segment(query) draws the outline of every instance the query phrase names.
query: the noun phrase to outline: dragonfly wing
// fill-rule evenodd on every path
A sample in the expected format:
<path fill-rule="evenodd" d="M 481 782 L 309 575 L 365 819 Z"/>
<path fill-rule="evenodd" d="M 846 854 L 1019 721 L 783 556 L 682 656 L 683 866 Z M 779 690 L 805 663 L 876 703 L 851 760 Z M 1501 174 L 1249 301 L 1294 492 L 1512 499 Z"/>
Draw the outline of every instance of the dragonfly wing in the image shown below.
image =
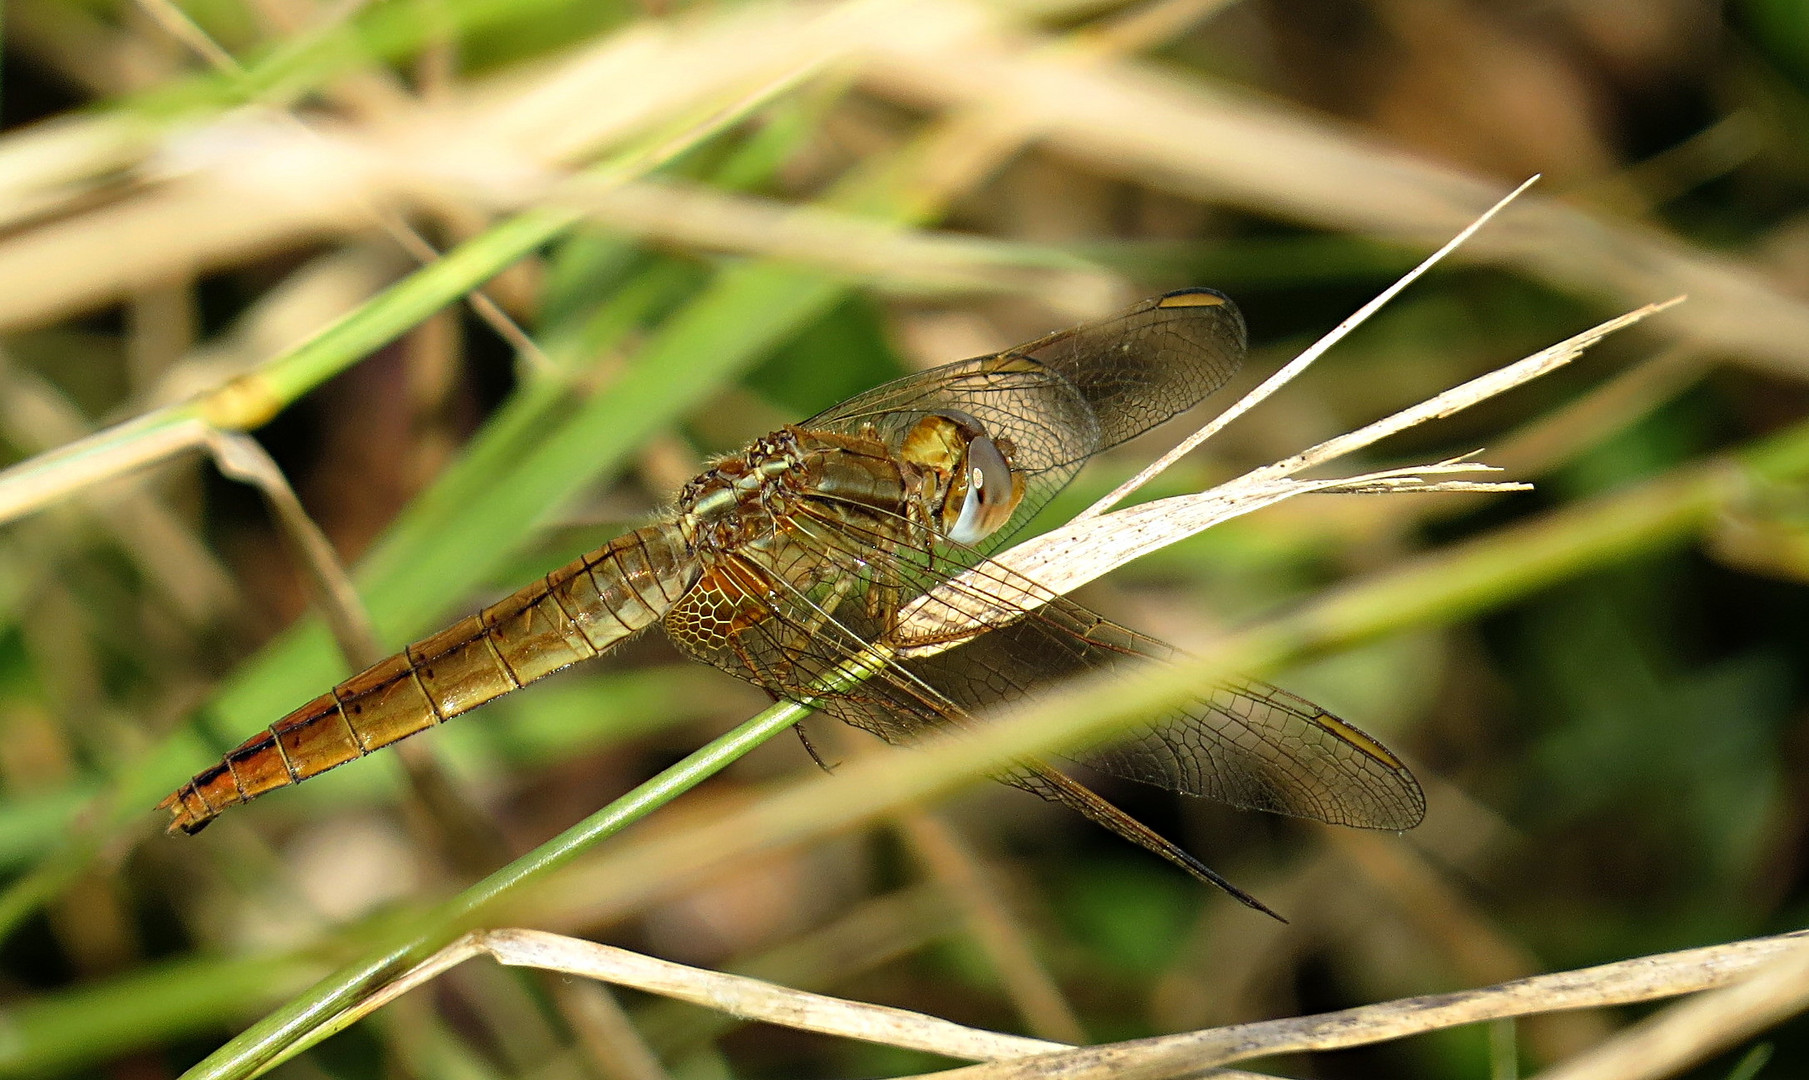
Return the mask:
<path fill-rule="evenodd" d="M 812 701 L 817 708 L 894 743 L 914 742 L 929 729 L 958 721 L 958 709 L 904 670 L 882 662 L 870 679 L 844 678 L 848 663 L 883 638 L 893 614 L 922 584 L 899 576 L 897 564 L 877 550 L 863 551 L 840 530 L 822 529 L 805 540 L 784 544 L 782 553 L 755 547 L 719 558 L 668 614 L 663 624 L 669 637 L 687 654 L 762 687 L 777 698 Z M 805 553 L 825 571 L 814 585 L 797 585 L 796 563 Z"/>
<path fill-rule="evenodd" d="M 858 682 L 848 679 L 847 658 L 861 654 L 877 626 L 861 603 L 838 615 L 853 593 L 836 590 L 829 599 L 785 590 L 760 596 L 763 586 L 784 585 L 754 561 L 731 555 L 667 616 L 667 631 L 685 652 L 763 687 L 778 698 L 800 700 L 896 745 L 911 744 L 933 729 L 971 727 L 977 720 L 905 663 L 874 662 Z M 1097 824 L 1167 860 L 1202 881 L 1221 888 L 1247 906 L 1281 919 L 1275 912 L 1174 844 L 1078 781 L 1041 761 L 1027 760 L 1000 770 L 998 780 L 1075 810 Z M 740 628 L 731 639 L 716 631 L 732 622 Z"/>
<path fill-rule="evenodd" d="M 1101 450 L 1119 444 L 1192 407 L 1224 385 L 1240 366 L 1247 346 L 1246 326 L 1235 304 L 1215 290 L 1199 288 L 1173 292 L 1144 301 L 1116 316 L 1051 335 L 1003 354 L 1030 357 L 1069 380 L 1088 403 L 1099 423 Z"/>
<path fill-rule="evenodd" d="M 1123 734 L 1082 759 L 1105 773 L 1238 806 L 1358 827 L 1398 830 L 1414 827 L 1424 815 L 1424 793 L 1405 765 L 1374 738 L 1311 702 L 1255 679 L 1228 679 L 1193 700 Z M 1112 671 L 1130 675 L 1138 666 L 1173 658 L 1173 647 L 1113 622 L 991 560 L 980 560 L 959 579 L 933 584 L 938 571 L 909 549 L 897 549 L 886 564 L 893 578 L 911 582 L 924 627 L 960 625 L 962 612 L 985 611 L 988 626 L 966 631 L 952 647 L 936 637 L 905 639 L 905 627 L 875 628 L 899 647 L 901 669 L 970 716 L 1044 693 L 1077 676 Z M 873 538 L 854 537 L 841 541 L 851 547 Z"/>
<path fill-rule="evenodd" d="M 808 588 L 758 546 L 727 556 L 711 567 L 666 617 L 667 632 L 687 653 L 765 688 L 777 697 L 802 701 L 895 744 L 910 744 L 932 730 L 972 728 L 980 710 L 1033 696 L 1076 674 L 1124 667 L 1162 656 L 1164 647 L 1044 591 L 1042 605 L 936 652 L 900 635 L 899 611 L 933 573 L 928 554 L 897 560 L 877 540 L 825 521 L 799 521 L 799 533 L 783 546 L 787 563 L 805 549 L 826 572 Z M 1404 828 L 1417 822 L 1423 800 L 1410 774 L 1378 744 L 1324 713 L 1254 713 L 1241 703 L 1255 701 L 1241 683 L 1152 722 L 1107 749 L 1099 763 L 1109 772 L 1246 806 L 1352 824 Z M 1002 769 L 997 779 L 1071 808 L 1259 911 L 1274 912 L 1096 793 L 1042 761 L 1026 760 Z M 984 560 L 977 579 L 1027 597 L 1037 587 Z"/>
<path fill-rule="evenodd" d="M 961 361 L 882 385 L 798 426 L 804 429 L 876 437 L 897 451 L 920 420 L 928 414 L 964 413 L 977 419 L 991 437 L 1010 440 L 1012 471 L 1024 481 L 1024 492 L 1010 519 L 978 545 L 981 552 L 996 550 L 1069 481 L 1100 445 L 1098 422 L 1087 402 L 1067 379 L 1031 358 L 1000 355 Z"/>
<path fill-rule="evenodd" d="M 1196 877 L 1225 891 L 1245 905 L 1285 923 L 1286 919 L 1248 893 L 1202 863 L 1183 848 L 1159 834 L 1078 781 L 1046 765 L 1038 763 L 1021 767 L 1002 777 L 1002 781 L 1069 808 L 1123 838 L 1163 857 Z"/>
<path fill-rule="evenodd" d="M 1237 806 L 1357 827 L 1398 830 L 1414 827 L 1424 815 L 1424 793 L 1403 763 L 1378 741 L 1318 706 L 1269 684 L 1242 678 L 1223 682 L 1192 701 L 1164 713 L 1079 757 L 1083 763 L 1112 775 Z M 1044 692 L 1075 676 L 1112 671 L 1130 674 L 1141 665 L 1171 658 L 1172 647 L 1114 623 L 1065 598 L 1049 597 L 1036 610 L 954 648 L 911 664 L 913 672 L 969 713 Z M 1010 583 L 1018 596 L 1030 589 L 1021 580 Z"/>
<path fill-rule="evenodd" d="M 1114 316 L 1057 333 L 1001 353 L 961 361 L 901 378 L 856 396 L 798 425 L 804 429 L 854 434 L 869 430 L 896 447 L 913 425 L 926 414 L 955 410 L 977 417 L 992 435 L 1012 440 L 1014 468 L 1026 481 L 1026 493 L 1010 520 L 981 545 L 982 552 L 995 550 L 1054 495 L 1092 454 L 1133 437 L 1195 405 L 1230 379 L 1240 365 L 1247 344 L 1243 319 L 1231 301 L 1213 290 L 1187 289 L 1146 300 Z"/>
<path fill-rule="evenodd" d="M 1099 442 L 1083 454 L 1120 443 L 1192 407 L 1228 381 L 1241 364 L 1247 345 L 1245 324 L 1233 301 L 1212 289 L 1194 288 L 1147 299 L 1113 316 L 1064 330 L 996 354 L 953 363 L 901 378 L 864 392 L 804 422 L 801 427 L 848 431 L 864 421 L 893 412 L 917 414 L 949 406 L 980 416 L 1001 399 L 1008 411 L 1015 382 L 1032 381 L 1026 373 L 1039 369 L 1056 375 L 1074 389 L 1096 422 Z"/>
<path fill-rule="evenodd" d="M 998 707 L 1044 695 L 1077 676 L 1108 672 L 1129 676 L 1140 666 L 1172 657 L 1170 646 L 1121 626 L 988 560 L 926 595 L 947 607 L 951 619 L 929 619 L 928 625 L 948 625 L 962 608 L 991 610 L 990 624 L 953 639 L 905 638 L 896 618 L 901 601 L 922 595 L 937 573 L 930 556 L 862 534 L 846 520 L 801 518 L 787 551 L 807 546 L 830 572 L 815 590 L 796 589 L 753 557 L 737 556 L 744 631 L 734 644 L 687 643 L 673 624 L 691 619 L 682 602 L 666 626 L 695 655 L 786 698 L 813 698 L 824 711 L 895 743 L 909 743 L 931 729 L 971 723 Z M 1376 740 L 1306 700 L 1253 679 L 1228 681 L 1083 755 L 1081 761 L 1109 774 L 1238 806 L 1358 827 L 1398 830 L 1415 826 L 1424 814 L 1424 793 L 1403 763 Z M 837 677 L 846 660 L 877 642 L 887 657 L 864 682 Z M 1018 598 L 1021 607 L 999 616 L 996 601 L 1000 595 Z"/>

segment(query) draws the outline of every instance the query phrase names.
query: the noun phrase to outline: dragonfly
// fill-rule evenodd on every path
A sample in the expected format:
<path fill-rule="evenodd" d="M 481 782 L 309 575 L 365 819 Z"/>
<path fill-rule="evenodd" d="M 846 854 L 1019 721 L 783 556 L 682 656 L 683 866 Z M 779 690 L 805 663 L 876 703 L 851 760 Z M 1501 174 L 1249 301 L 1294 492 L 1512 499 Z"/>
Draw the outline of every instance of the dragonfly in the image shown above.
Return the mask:
<path fill-rule="evenodd" d="M 1081 676 L 1115 677 L 1174 655 L 1169 645 L 1119 625 L 1009 569 L 991 557 L 1093 457 L 1196 405 L 1231 379 L 1247 350 L 1244 320 L 1230 299 L 1211 289 L 1167 292 L 1114 315 L 999 352 L 907 375 L 755 441 L 687 483 L 664 514 L 343 682 L 282 718 L 162 800 L 171 832 L 196 833 L 226 809 L 363 756 L 614 647 L 657 623 L 683 653 L 899 745 L 937 731 L 971 730 L 1000 707 L 1051 692 Z M 1368 829 L 1405 831 L 1424 817 L 1424 793 L 1404 763 L 1377 740 L 1311 702 L 1252 678 L 1226 681 L 1071 760 L 1108 775 L 1241 807 Z M 1065 759 L 1019 761 L 995 775 L 1004 782 L 1066 806 L 1260 911 L 1275 912 L 1063 770 Z"/>

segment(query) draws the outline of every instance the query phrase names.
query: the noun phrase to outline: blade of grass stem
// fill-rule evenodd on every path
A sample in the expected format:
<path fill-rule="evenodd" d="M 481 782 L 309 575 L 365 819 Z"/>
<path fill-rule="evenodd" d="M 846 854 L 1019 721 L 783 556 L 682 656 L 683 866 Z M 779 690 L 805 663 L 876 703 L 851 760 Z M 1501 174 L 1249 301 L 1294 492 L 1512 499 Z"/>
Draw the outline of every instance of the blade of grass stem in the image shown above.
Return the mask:
<path fill-rule="evenodd" d="M 1772 960 L 1744 981 L 1679 1003 L 1646 1018 L 1598 1046 L 1536 1075 L 1533 1080 L 1648 1080 L 1673 1075 L 1692 1068 L 1809 1008 L 1809 942 L 1797 941 L 1793 950 Z"/>
<path fill-rule="evenodd" d="M 1215 1064 L 1281 1054 L 1338 1049 L 1398 1039 L 1421 1033 L 1503 1018 L 1656 1000 L 1687 994 L 1701 994 L 1669 1011 L 1703 1014 L 1735 1010 L 1769 992 L 1776 1002 L 1778 985 L 1796 973 L 1797 984 L 1786 988 L 1802 998 L 1801 970 L 1809 950 L 1800 931 L 1523 978 L 1479 989 L 1401 999 L 1327 1013 L 1263 1021 L 1052 1053 L 1031 1059 L 962 1068 L 935 1074 L 947 1080 L 1077 1080 L 1206 1075 Z M 1570 1074 L 1561 1068 L 1542 1074 L 1601 1080 L 1672 1076 L 1678 1062 L 1654 1058 L 1639 1063 L 1646 1068 L 1624 1067 Z"/>
<path fill-rule="evenodd" d="M 742 976 L 672 962 L 591 941 L 539 931 L 514 928 L 476 933 L 479 943 L 498 963 L 580 975 L 774 1024 L 975 1060 L 994 1060 L 1060 1047 L 1063 1043 L 963 1026 L 927 1014 L 825 995 Z"/>
<path fill-rule="evenodd" d="M 578 7 L 567 0 L 445 0 L 435 5 L 430 19 L 413 5 L 367 4 L 351 19 L 328 25 L 261 49 L 244 62 L 246 70 L 240 76 L 211 71 L 153 88 L 120 103 L 119 108 L 171 123 L 199 112 L 224 109 L 258 100 L 294 99 L 353 67 L 374 63 L 408 60 L 418 48 L 447 36 L 471 36 L 497 26 L 517 25 L 544 10 L 543 18 L 554 18 L 558 9 Z"/>
<path fill-rule="evenodd" d="M 1286 384 L 1476 233 L 1503 209 L 1539 179 L 1536 174 L 1503 197 L 1434 252 L 1379 293 L 1308 348 L 1220 414 L 1155 461 L 1077 515 L 1080 520 L 1100 515 L 1135 492 L 1156 476 Z"/>
<path fill-rule="evenodd" d="M 586 849 L 640 819 L 729 764 L 766 739 L 789 728 L 809 711 L 804 706 L 781 702 L 732 730 L 545 844 L 506 865 L 434 911 L 396 939 L 322 981 L 236 1037 L 185 1074 L 185 1080 L 248 1080 L 331 1034 L 327 1027 L 341 1012 L 469 929 L 477 916 L 504 897 L 566 865 Z"/>
<path fill-rule="evenodd" d="M 863 901 L 830 923 L 818 926 L 769 951 L 724 965 L 728 972 L 823 992 L 838 984 L 959 932 L 954 907 L 939 886 L 923 884 Z M 636 1027 L 665 1060 L 680 1061 L 743 1024 L 739 1018 L 717 1013 L 704 1013 L 672 1001 L 655 1001 L 633 1012 Z"/>

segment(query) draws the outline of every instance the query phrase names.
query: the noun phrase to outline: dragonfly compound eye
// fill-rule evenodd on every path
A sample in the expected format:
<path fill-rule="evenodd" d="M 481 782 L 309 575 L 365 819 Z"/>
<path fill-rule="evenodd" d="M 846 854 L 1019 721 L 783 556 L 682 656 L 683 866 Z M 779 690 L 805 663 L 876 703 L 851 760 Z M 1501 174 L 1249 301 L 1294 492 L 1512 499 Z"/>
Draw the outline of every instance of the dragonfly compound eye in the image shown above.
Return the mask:
<path fill-rule="evenodd" d="M 1023 495 L 1023 481 L 1012 469 L 1008 459 L 1009 441 L 991 439 L 982 422 L 970 414 L 950 409 L 923 416 L 908 433 L 902 445 L 902 457 L 935 479 L 928 489 L 931 513 L 949 540 L 970 545 L 992 534 L 1005 524 Z"/>
<path fill-rule="evenodd" d="M 946 533 L 956 543 L 973 544 L 993 533 L 1009 519 L 1021 491 L 1004 456 L 991 438 L 979 434 L 968 442 L 964 463 L 966 491 L 959 514 Z"/>

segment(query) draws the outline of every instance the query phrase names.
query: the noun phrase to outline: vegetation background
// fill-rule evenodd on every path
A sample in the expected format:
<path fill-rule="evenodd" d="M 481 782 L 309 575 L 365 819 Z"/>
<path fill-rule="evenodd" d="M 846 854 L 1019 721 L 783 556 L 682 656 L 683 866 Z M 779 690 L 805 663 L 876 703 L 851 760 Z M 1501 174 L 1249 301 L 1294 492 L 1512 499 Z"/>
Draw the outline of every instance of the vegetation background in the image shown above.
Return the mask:
<path fill-rule="evenodd" d="M 1401 614 L 1396 627 L 1272 676 L 1402 749 L 1432 792 L 1427 824 L 1402 838 L 1326 830 L 1119 787 L 1112 795 L 1290 918 L 1282 927 L 1028 796 L 981 786 L 939 805 L 723 864 L 612 907 L 560 878 L 545 882 L 533 924 L 1001 1030 L 1094 1042 L 1333 1008 L 1802 927 L 1809 921 L 1809 467 L 1754 468 L 1755 454 L 1809 438 L 1809 7 L 1794 0 L 1335 0 L 770 4 L 493 0 L 10 0 L 0 60 L 0 442 L 55 492 L 0 534 L 0 1073 L 174 1076 L 396 925 L 549 837 L 765 705 L 757 693 L 648 639 L 384 754 L 231 813 L 198 839 L 167 840 L 150 805 L 183 777 L 348 671 L 310 605 L 306 574 L 257 495 L 193 454 L 123 479 L 76 475 L 42 452 L 167 403 L 200 399 L 221 426 L 253 428 L 356 579 L 383 647 L 398 648 L 636 523 L 714 455 L 898 373 L 1007 346 L 1168 288 L 1209 284 L 1237 298 L 1253 331 L 1247 387 L 1382 288 L 1515 182 L 1543 172 L 1535 193 L 1298 382 L 1163 481 L 1167 492 L 1202 486 L 1373 419 L 1640 304 L 1688 291 L 1692 300 L 1536 386 L 1386 444 L 1375 461 L 1429 460 L 1477 448 L 1538 490 L 1508 497 L 1307 497 L 1216 529 L 1089 586 L 1080 599 L 1150 633 L 1195 642 L 1445 550 L 1485 552 L 1488 574 Z M 608 1003 L 551 980 L 468 965 L 282 1068 L 292 1077 L 642 1076 L 609 1038 Z M 943 1060 L 764 1027 L 624 995 L 637 1032 L 673 1077 L 893 1075 Z M 1296 1076 L 1499 1077 L 1564 1059 L 1641 1012 L 1574 1013 L 1264 1064 Z M 776 739 L 637 828 L 674 836 L 813 768 L 794 740 Z M 1800 1020 L 1701 1068 L 1699 1076 L 1809 1076 L 1809 1029 Z M 1072 514 L 1178 437 L 1168 429 L 1103 456 L 1046 519 Z M 831 758 L 864 753 L 817 724 Z M 421 271 L 422 239 L 450 257 Z M 1622 527 L 1635 506 L 1662 526 Z"/>

